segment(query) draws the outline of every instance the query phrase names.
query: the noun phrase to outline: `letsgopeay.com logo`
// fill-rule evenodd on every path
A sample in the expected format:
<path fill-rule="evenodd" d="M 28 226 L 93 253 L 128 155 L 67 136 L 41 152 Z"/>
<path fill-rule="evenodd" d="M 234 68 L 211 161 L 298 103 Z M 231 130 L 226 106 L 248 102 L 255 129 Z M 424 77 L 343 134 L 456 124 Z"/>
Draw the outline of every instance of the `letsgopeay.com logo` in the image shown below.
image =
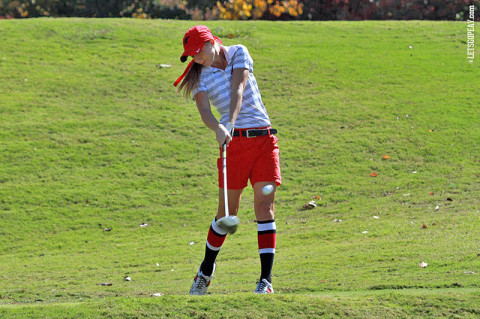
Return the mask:
<path fill-rule="evenodd" d="M 469 8 L 469 17 L 467 21 L 467 58 L 469 62 L 469 63 L 473 63 L 474 58 L 475 40 L 474 30 L 475 12 L 475 8 L 472 4 Z"/>

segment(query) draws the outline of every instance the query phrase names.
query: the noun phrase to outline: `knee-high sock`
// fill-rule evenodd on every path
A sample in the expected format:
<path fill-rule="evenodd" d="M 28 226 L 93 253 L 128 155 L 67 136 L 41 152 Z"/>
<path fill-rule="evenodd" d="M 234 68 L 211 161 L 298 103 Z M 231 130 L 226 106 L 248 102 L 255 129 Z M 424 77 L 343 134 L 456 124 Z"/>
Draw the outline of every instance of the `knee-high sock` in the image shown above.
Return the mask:
<path fill-rule="evenodd" d="M 275 220 L 265 221 L 257 222 L 258 236 L 258 244 L 261 263 L 261 275 L 260 279 L 267 279 L 270 283 L 272 282 L 271 275 L 275 253 L 276 243 L 276 227 Z"/>
<path fill-rule="evenodd" d="M 226 238 L 227 233 L 217 226 L 215 218 L 209 229 L 207 239 L 205 252 L 205 256 L 200 269 L 205 276 L 209 276 L 212 274 L 215 261 L 218 254 Z"/>

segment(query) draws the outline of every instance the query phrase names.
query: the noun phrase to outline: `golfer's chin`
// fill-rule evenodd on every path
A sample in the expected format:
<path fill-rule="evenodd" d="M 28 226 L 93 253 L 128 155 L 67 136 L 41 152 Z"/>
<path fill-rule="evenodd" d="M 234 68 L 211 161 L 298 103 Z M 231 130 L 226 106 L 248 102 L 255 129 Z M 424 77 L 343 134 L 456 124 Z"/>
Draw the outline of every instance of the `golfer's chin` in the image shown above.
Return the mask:
<path fill-rule="evenodd" d="M 200 64 L 207 67 L 212 67 L 213 65 L 213 60 L 209 61 L 206 61 Z"/>

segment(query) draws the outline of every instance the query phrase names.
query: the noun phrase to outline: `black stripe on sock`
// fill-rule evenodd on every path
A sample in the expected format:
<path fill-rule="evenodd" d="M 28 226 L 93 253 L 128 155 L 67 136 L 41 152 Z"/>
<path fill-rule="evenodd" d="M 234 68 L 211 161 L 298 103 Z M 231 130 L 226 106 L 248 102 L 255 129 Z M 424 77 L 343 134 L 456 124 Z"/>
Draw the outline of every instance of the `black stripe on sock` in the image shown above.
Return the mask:
<path fill-rule="evenodd" d="M 211 225 L 210 228 L 210 229 L 215 236 L 220 237 L 224 237 L 228 234 L 219 234 L 216 232 L 215 231 Z"/>
<path fill-rule="evenodd" d="M 270 230 L 260 231 L 256 232 L 259 234 L 257 235 L 272 234 L 276 234 L 276 229 L 272 229 Z"/>
<path fill-rule="evenodd" d="M 265 221 L 257 221 L 257 224 L 264 224 L 271 223 L 275 222 L 275 219 L 271 220 Z"/>

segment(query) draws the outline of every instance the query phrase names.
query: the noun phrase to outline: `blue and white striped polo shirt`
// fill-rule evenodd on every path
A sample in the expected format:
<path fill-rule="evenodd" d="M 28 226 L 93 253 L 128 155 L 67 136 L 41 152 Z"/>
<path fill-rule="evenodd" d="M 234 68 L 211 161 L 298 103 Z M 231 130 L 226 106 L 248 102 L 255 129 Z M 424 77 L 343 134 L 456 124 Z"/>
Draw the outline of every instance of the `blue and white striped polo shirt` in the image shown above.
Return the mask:
<path fill-rule="evenodd" d="M 253 71 L 253 61 L 246 47 L 242 45 L 234 45 L 229 47 L 223 47 L 226 49 L 225 54 L 228 64 L 225 70 L 226 71 L 209 66 L 202 67 L 200 78 L 192 92 L 194 97 L 199 92 L 205 91 L 211 104 L 215 106 L 218 111 L 221 115 L 220 123 L 224 125 L 228 122 L 230 113 L 231 89 L 233 69 L 243 68 L 250 70 L 243 95 L 241 108 L 235 123 L 235 128 L 242 128 L 265 127 L 270 126 L 271 124 L 268 114 L 263 104 L 256 80 Z"/>

